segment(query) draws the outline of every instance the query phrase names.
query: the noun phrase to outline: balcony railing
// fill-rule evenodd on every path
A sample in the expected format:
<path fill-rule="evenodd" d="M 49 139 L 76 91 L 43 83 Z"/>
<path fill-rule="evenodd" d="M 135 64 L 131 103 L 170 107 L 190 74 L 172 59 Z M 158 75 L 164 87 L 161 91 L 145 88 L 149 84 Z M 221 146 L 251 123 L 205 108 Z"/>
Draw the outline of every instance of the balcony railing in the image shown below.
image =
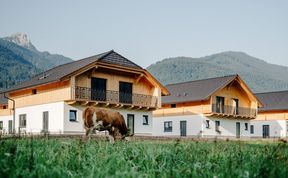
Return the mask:
<path fill-rule="evenodd" d="M 257 113 L 256 109 L 247 108 L 245 107 L 239 107 L 231 106 L 227 105 L 221 106 L 214 104 L 212 104 L 212 111 L 213 113 L 217 113 L 225 115 L 235 116 L 246 117 L 251 117 L 255 118 Z"/>
<path fill-rule="evenodd" d="M 90 88 L 84 87 L 75 87 L 75 99 L 78 100 L 94 101 L 98 102 L 114 104 L 132 105 L 137 106 L 155 108 L 157 107 L 157 97 L 155 96 L 147 95 L 132 93 L 126 93 L 117 91 L 105 90 L 107 91 L 101 90 L 94 90 Z"/>

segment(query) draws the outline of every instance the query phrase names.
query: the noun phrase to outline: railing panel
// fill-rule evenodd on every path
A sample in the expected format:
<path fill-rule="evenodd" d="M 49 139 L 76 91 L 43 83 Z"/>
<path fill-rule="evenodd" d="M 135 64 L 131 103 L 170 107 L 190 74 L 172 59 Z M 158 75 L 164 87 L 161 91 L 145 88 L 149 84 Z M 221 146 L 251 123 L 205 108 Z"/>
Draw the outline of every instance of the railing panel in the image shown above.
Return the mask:
<path fill-rule="evenodd" d="M 254 109 L 243 107 L 237 107 L 228 105 L 220 106 L 219 105 L 217 106 L 216 104 L 212 104 L 212 112 L 215 113 L 220 113 L 229 115 L 244 116 L 252 117 L 256 117 L 257 112 L 256 109 Z"/>
<path fill-rule="evenodd" d="M 75 99 L 82 99 L 90 101 L 94 101 L 111 103 L 118 104 L 128 104 L 138 106 L 146 107 L 150 107 L 154 108 L 157 107 L 157 103 L 158 101 L 156 96 L 147 95 L 132 93 L 126 93 L 117 91 L 105 90 L 107 91 L 101 90 L 92 90 L 91 88 L 83 87 L 75 87 Z"/>

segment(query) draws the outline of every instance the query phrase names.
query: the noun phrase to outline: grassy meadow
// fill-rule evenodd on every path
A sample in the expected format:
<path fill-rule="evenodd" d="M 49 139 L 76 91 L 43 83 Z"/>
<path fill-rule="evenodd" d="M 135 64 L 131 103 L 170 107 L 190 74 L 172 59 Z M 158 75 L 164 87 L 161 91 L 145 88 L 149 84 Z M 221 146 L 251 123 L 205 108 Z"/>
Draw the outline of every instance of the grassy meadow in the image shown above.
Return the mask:
<path fill-rule="evenodd" d="M 57 138 L 48 139 L 42 138 L 24 138 L 22 139 L 10 139 L 0 140 L 0 177 L 88 177 L 174 177 L 275 177 L 288 177 L 288 144 L 283 142 L 275 143 L 255 143 L 249 142 L 223 141 L 219 142 L 213 141 L 208 142 L 176 141 L 141 141 L 117 142 L 114 144 L 104 141 L 91 140 L 85 143 L 79 139 Z"/>

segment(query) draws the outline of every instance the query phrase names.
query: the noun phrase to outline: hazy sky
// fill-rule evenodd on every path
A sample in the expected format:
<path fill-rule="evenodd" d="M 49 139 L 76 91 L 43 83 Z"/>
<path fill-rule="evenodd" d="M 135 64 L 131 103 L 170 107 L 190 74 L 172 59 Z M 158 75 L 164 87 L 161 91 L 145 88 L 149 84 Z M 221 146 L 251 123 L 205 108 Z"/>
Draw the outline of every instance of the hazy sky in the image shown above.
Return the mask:
<path fill-rule="evenodd" d="M 288 66 L 288 0 L 281 0 L 246 0 L 226 0 L 173 1 L 147 0 L 143 1 L 131 0 L 100 1 L 52 0 L 17 0 L 0 0 L 0 36 L 6 36 L 16 32 L 23 32 L 28 34 L 32 42 L 38 49 L 65 55 L 74 59 L 79 59 L 112 49 L 116 51 L 144 67 L 164 58 L 180 56 L 200 57 L 224 51 L 242 51 L 272 63 Z"/>

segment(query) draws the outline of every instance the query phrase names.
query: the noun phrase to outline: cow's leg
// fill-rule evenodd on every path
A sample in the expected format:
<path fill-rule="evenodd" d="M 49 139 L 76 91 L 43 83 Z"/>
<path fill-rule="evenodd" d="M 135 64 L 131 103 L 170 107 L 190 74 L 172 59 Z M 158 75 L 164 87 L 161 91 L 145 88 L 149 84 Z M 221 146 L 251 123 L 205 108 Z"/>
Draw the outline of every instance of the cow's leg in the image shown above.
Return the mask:
<path fill-rule="evenodd" d="M 92 129 L 90 128 L 85 128 L 86 134 L 85 132 L 86 140 L 90 140 L 91 136 Z"/>
<path fill-rule="evenodd" d="M 108 129 L 109 133 L 108 137 L 110 142 L 110 143 L 114 144 L 115 142 L 115 131 L 113 126 L 109 131 Z"/>

